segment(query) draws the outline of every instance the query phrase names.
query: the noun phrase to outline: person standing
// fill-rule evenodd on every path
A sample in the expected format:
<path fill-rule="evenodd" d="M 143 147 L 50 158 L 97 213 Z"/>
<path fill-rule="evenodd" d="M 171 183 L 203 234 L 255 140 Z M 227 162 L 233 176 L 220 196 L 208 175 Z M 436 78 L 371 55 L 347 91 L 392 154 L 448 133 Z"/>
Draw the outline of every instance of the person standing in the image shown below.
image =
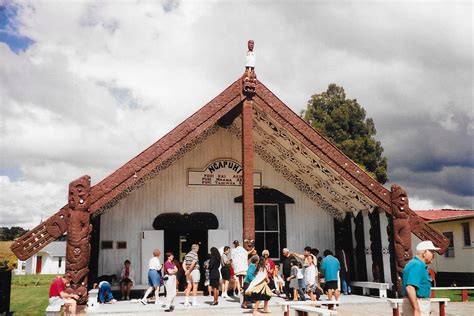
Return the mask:
<path fill-rule="evenodd" d="M 325 280 L 325 284 L 328 300 L 332 300 L 333 294 L 335 294 L 336 301 L 340 300 L 339 299 L 340 293 L 338 286 L 338 280 L 340 268 L 340 264 L 337 258 L 335 258 L 330 250 L 325 250 L 323 254 L 324 258 L 321 264 L 321 269 L 324 275 Z"/>
<path fill-rule="evenodd" d="M 243 301 L 241 305 L 241 307 L 245 309 L 249 307 L 248 304 L 250 303 L 251 305 L 251 298 L 247 295 L 245 294 L 246 290 L 255 277 L 257 273 L 257 265 L 259 261 L 259 256 L 255 256 L 250 259 L 250 264 L 248 267 L 247 273 L 244 281 L 243 288 Z"/>
<path fill-rule="evenodd" d="M 148 304 L 147 303 L 147 297 L 154 289 L 155 293 L 155 304 L 160 304 L 159 299 L 159 295 L 161 279 L 161 273 L 162 265 L 159 256 L 161 255 L 161 251 L 158 249 L 153 250 L 153 257 L 149 260 L 148 280 L 149 286 L 140 302 L 144 305 Z"/>
<path fill-rule="evenodd" d="M 430 311 L 431 281 L 428 270 L 428 266 L 433 260 L 435 255 L 434 251 L 441 249 L 436 247 L 435 247 L 431 241 L 421 241 L 416 247 L 416 256 L 407 263 L 402 273 L 402 282 L 403 308 L 402 306 L 404 316 L 408 316 L 412 315 L 417 316 L 430 316 Z"/>
<path fill-rule="evenodd" d="M 213 246 L 210 250 L 209 273 L 209 282 L 213 292 L 213 301 L 210 305 L 214 306 L 219 304 L 218 303 L 219 289 L 219 284 L 220 276 L 219 269 L 221 261 L 221 257 L 219 252 L 217 248 Z"/>
<path fill-rule="evenodd" d="M 124 266 L 121 273 L 121 280 L 120 284 L 122 296 L 121 300 L 129 300 L 130 298 L 130 293 L 132 286 L 133 288 L 134 280 L 134 271 L 132 267 L 131 268 L 131 263 L 128 259 L 124 261 Z"/>
<path fill-rule="evenodd" d="M 247 274 L 248 264 L 248 252 L 240 245 L 240 241 L 236 240 L 233 242 L 234 248 L 231 253 L 231 256 L 235 275 L 240 288 L 243 288 L 243 280 Z"/>
<path fill-rule="evenodd" d="M 67 284 L 69 284 L 72 280 L 72 275 L 68 273 L 60 277 L 55 278 L 50 286 L 49 293 L 49 306 L 63 306 L 64 304 L 70 315 L 75 315 L 76 309 L 76 300 L 79 299 L 79 296 L 75 294 L 70 294 L 65 292 L 65 288 Z"/>
<path fill-rule="evenodd" d="M 259 309 L 259 305 L 260 301 L 264 301 L 263 313 L 267 314 L 270 313 L 268 306 L 269 301 L 272 296 L 272 292 L 268 285 L 268 281 L 266 268 L 265 264 L 265 260 L 262 256 L 257 263 L 257 273 L 245 292 L 245 294 L 250 296 L 251 299 L 255 301 L 255 303 L 253 311 L 253 315 L 260 315 Z"/>
<path fill-rule="evenodd" d="M 176 275 L 178 271 L 178 267 L 176 265 L 174 261 L 174 256 L 171 252 L 165 253 L 164 274 L 164 283 L 166 291 L 166 297 L 165 312 L 171 312 L 174 310 L 174 306 L 172 304 L 174 299 L 176 295 Z"/>
<path fill-rule="evenodd" d="M 191 247 L 191 252 L 187 253 L 184 259 L 183 266 L 185 273 L 187 281 L 187 287 L 185 291 L 185 301 L 184 306 L 190 306 L 189 300 L 189 296 L 192 288 L 193 296 L 193 300 L 192 305 L 197 307 L 197 292 L 198 284 L 200 280 L 199 261 L 198 253 L 199 249 L 199 245 L 194 243 Z"/>
<path fill-rule="evenodd" d="M 273 277 L 275 268 L 275 264 L 273 260 L 270 257 L 269 251 L 266 249 L 262 251 L 262 257 L 264 257 L 266 261 L 267 276 L 269 281 L 269 285 L 270 289 L 275 290 L 274 282 L 273 281 Z"/>
<path fill-rule="evenodd" d="M 341 287 L 342 291 L 345 295 L 349 294 L 350 296 L 351 292 L 350 279 L 350 274 L 349 265 L 347 261 L 348 259 L 346 253 L 344 249 L 340 249 L 336 250 L 336 257 L 339 261 L 341 265 L 340 275 L 341 283 Z"/>
<path fill-rule="evenodd" d="M 282 251 L 283 258 L 282 259 L 282 270 L 283 278 L 285 281 L 284 291 L 287 299 L 289 300 L 293 300 L 293 293 L 291 288 L 290 287 L 290 281 L 287 279 L 290 277 L 291 273 L 291 269 L 290 260 L 294 258 L 294 257 L 290 255 L 290 251 L 286 248 L 285 247 Z"/>
<path fill-rule="evenodd" d="M 222 298 L 229 298 L 228 293 L 228 289 L 230 278 L 230 268 L 232 260 L 231 259 L 229 254 L 230 252 L 230 248 L 229 246 L 225 246 L 223 250 L 223 252 L 221 256 L 221 264 L 222 286 Z"/>

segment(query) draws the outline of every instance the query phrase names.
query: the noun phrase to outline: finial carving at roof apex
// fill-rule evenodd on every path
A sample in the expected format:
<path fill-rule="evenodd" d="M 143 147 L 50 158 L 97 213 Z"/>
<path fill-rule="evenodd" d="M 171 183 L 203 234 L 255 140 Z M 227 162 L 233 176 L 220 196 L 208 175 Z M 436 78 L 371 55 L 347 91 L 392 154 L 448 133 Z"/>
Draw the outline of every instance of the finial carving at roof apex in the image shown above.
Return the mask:
<path fill-rule="evenodd" d="M 248 50 L 246 56 L 246 62 L 245 66 L 246 68 L 245 72 L 243 76 L 243 94 L 249 97 L 253 96 L 256 91 L 256 75 L 255 70 L 256 56 L 254 50 L 254 41 L 249 39 L 248 44 Z"/>

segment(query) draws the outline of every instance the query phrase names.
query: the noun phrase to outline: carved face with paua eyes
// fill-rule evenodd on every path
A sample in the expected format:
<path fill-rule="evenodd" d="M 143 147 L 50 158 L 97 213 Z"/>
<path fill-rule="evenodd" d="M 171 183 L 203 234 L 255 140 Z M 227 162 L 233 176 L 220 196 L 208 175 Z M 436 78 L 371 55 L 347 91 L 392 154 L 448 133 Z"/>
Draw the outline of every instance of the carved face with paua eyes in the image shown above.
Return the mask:
<path fill-rule="evenodd" d="M 393 185 L 391 188 L 392 193 L 392 197 L 391 199 L 393 204 L 394 204 L 401 210 L 399 211 L 403 211 L 409 208 L 407 191 L 400 186 L 398 185 Z"/>
<path fill-rule="evenodd" d="M 84 211 L 88 209 L 90 204 L 90 177 L 84 176 L 70 183 L 69 188 L 69 192 L 68 203 L 70 210 L 79 210 Z"/>

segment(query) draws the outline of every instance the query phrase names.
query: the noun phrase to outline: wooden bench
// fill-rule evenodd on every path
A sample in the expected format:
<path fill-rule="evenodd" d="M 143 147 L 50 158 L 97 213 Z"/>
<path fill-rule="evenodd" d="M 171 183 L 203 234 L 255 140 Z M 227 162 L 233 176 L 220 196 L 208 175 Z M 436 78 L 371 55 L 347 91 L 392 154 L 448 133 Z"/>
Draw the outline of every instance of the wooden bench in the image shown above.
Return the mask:
<path fill-rule="evenodd" d="M 468 300 L 469 295 L 468 294 L 468 290 L 474 290 L 474 287 L 432 287 L 431 290 L 431 297 L 434 298 L 436 297 L 436 291 L 439 290 L 460 290 L 461 292 L 462 303 L 463 302 L 467 302 Z"/>
<path fill-rule="evenodd" d="M 308 300 L 304 301 L 288 301 L 278 302 L 278 305 L 280 305 L 285 316 L 289 316 L 290 314 L 290 308 L 297 307 L 315 307 L 313 308 L 320 307 L 324 305 L 325 305 L 329 308 L 331 308 L 335 305 L 340 304 L 340 301 L 315 301 Z"/>
<path fill-rule="evenodd" d="M 362 281 L 354 281 L 350 283 L 352 287 L 362 287 L 363 289 L 363 294 L 366 295 L 370 295 L 370 289 L 378 289 L 379 291 L 379 297 L 382 298 L 387 298 L 387 289 L 389 288 L 389 284 L 387 283 L 370 282 Z"/>
<path fill-rule="evenodd" d="M 446 310 L 447 303 L 451 300 L 447 298 L 433 298 L 429 300 L 432 303 L 439 303 L 439 315 L 441 316 L 445 316 L 446 314 Z M 394 316 L 400 316 L 400 307 L 401 307 L 403 303 L 403 299 L 387 299 L 387 301 L 390 305 L 392 309 L 393 315 Z"/>
<path fill-rule="evenodd" d="M 337 311 L 326 309 L 311 306 L 305 305 L 295 305 L 290 307 L 291 310 L 294 310 L 296 315 L 301 316 L 307 316 L 311 315 L 326 316 L 336 315 Z"/>
<path fill-rule="evenodd" d="M 61 310 L 62 306 L 60 305 L 56 305 L 54 306 L 47 306 L 46 311 L 46 316 L 60 316 L 61 314 Z"/>

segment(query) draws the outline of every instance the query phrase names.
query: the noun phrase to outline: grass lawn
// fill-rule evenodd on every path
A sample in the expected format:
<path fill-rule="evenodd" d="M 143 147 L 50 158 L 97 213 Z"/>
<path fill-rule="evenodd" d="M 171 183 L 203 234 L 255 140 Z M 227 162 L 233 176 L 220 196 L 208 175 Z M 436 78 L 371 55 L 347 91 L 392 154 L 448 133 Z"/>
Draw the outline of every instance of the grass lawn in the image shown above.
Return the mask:
<path fill-rule="evenodd" d="M 11 303 L 11 311 L 16 315 L 44 315 L 46 307 L 48 304 L 48 295 L 50 283 L 57 275 L 19 275 L 17 276 L 13 276 L 12 280 Z"/>
<path fill-rule="evenodd" d="M 437 290 L 436 293 L 436 297 L 441 298 L 448 298 L 453 302 L 461 302 L 462 300 L 461 294 L 461 290 Z M 474 290 L 468 290 L 468 301 L 474 301 Z"/>

